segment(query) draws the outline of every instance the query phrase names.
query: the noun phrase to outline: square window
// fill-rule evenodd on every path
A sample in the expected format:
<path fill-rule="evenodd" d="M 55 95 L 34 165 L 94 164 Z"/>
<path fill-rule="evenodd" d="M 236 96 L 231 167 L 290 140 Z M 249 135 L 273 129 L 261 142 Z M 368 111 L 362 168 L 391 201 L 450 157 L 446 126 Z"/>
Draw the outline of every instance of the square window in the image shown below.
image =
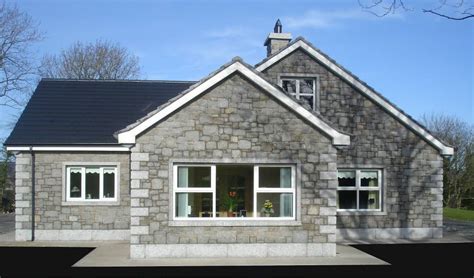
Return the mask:
<path fill-rule="evenodd" d="M 338 186 L 341 187 L 354 187 L 356 186 L 355 171 L 338 171 Z"/>
<path fill-rule="evenodd" d="M 283 90 L 292 95 L 297 99 L 302 101 L 308 104 L 311 108 L 311 109 L 315 111 L 319 109 L 318 104 L 319 95 L 317 83 L 317 77 L 312 78 L 308 77 L 281 77 L 281 86 Z"/>
<path fill-rule="evenodd" d="M 195 167 L 178 167 L 178 187 L 182 188 L 203 187 L 211 187 L 211 181 L 210 177 L 211 175 L 211 171 L 210 167 L 204 167 L 199 166 Z"/>
<path fill-rule="evenodd" d="M 379 209 L 379 191 L 359 191 L 359 209 Z"/>
<path fill-rule="evenodd" d="M 293 194 L 289 193 L 257 193 L 257 207 L 260 217 L 293 217 Z"/>
<path fill-rule="evenodd" d="M 338 193 L 338 198 L 337 202 L 338 206 L 338 209 L 357 209 L 357 191 L 349 191 L 339 190 Z"/>
<path fill-rule="evenodd" d="M 338 210 L 380 211 L 381 209 L 382 198 L 380 181 L 382 170 L 338 170 L 338 202 L 337 200 Z"/>
<path fill-rule="evenodd" d="M 282 80 L 282 86 L 285 91 L 291 94 L 295 94 L 296 92 L 296 80 Z"/>
<path fill-rule="evenodd" d="M 211 217 L 213 212 L 212 209 L 212 193 L 177 193 L 176 200 L 176 217 L 188 217 L 192 218 L 197 217 Z"/>
<path fill-rule="evenodd" d="M 259 167 L 259 187 L 276 188 L 291 188 L 291 167 Z"/>

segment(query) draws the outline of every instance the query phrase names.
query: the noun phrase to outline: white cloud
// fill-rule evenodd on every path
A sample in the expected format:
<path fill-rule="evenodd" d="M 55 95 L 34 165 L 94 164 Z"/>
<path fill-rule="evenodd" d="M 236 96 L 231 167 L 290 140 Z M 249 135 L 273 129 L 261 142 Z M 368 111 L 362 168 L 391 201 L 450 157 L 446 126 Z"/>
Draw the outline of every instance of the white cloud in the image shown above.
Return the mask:
<path fill-rule="evenodd" d="M 292 16 L 284 17 L 283 19 L 287 28 L 295 29 L 308 28 L 317 28 L 321 29 L 325 28 L 329 28 L 342 25 L 350 21 L 371 20 L 378 19 L 376 20 L 389 19 L 400 19 L 404 17 L 400 14 L 390 14 L 384 17 L 377 17 L 365 11 L 358 9 L 353 9 L 351 10 L 334 10 L 330 11 L 316 10 L 311 10 L 307 12 L 301 16 L 297 16 L 293 17 Z"/>

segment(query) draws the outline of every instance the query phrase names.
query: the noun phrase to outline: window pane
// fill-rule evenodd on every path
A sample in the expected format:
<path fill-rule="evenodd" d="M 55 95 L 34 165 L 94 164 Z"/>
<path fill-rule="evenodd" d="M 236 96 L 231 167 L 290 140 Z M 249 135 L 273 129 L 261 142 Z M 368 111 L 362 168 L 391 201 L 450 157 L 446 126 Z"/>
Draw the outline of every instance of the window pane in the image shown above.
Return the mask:
<path fill-rule="evenodd" d="M 337 205 L 338 203 L 338 209 L 356 209 L 357 207 L 357 199 L 356 201 L 357 195 L 357 191 L 347 191 L 339 190 L 338 193 L 338 200 Z"/>
<path fill-rule="evenodd" d="M 178 167 L 178 187 L 182 188 L 193 187 L 211 187 L 211 167 Z"/>
<path fill-rule="evenodd" d="M 296 80 L 282 80 L 282 86 L 283 90 L 291 94 L 295 94 L 296 92 Z"/>
<path fill-rule="evenodd" d="M 176 217 L 212 217 L 212 193 L 176 193 Z"/>
<path fill-rule="evenodd" d="M 81 197 L 82 189 L 82 169 L 80 168 L 70 168 L 70 197 L 73 198 L 79 198 Z"/>
<path fill-rule="evenodd" d="M 314 94 L 314 89 L 313 91 L 314 85 L 314 79 L 302 79 L 304 80 L 300 80 L 300 94 Z"/>
<path fill-rule="evenodd" d="M 314 97 L 312 96 L 300 96 L 300 100 L 301 100 L 306 103 L 314 110 Z"/>
<path fill-rule="evenodd" d="M 247 165 L 225 165 L 216 167 L 216 193 L 217 197 L 216 204 L 218 212 L 217 217 L 249 217 L 253 216 L 253 166 Z"/>
<path fill-rule="evenodd" d="M 291 188 L 291 167 L 259 167 L 259 187 L 272 188 Z"/>
<path fill-rule="evenodd" d="M 361 171 L 360 174 L 361 182 L 361 186 L 364 187 L 377 187 L 378 185 L 378 172 L 376 171 Z"/>
<path fill-rule="evenodd" d="M 103 180 L 103 184 L 104 188 L 103 190 L 104 198 L 114 198 L 115 196 L 115 169 L 111 168 L 105 168 L 104 171 Z"/>
<path fill-rule="evenodd" d="M 85 191 L 86 195 L 86 199 L 99 199 L 99 195 L 100 177 L 100 169 L 98 168 L 87 168 L 86 171 L 86 187 Z"/>
<path fill-rule="evenodd" d="M 355 171 L 338 171 L 338 186 L 342 187 L 347 186 L 355 187 L 356 186 L 355 177 Z"/>
<path fill-rule="evenodd" d="M 379 191 L 359 191 L 359 209 L 379 209 Z"/>
<path fill-rule="evenodd" d="M 257 201 L 258 217 L 293 217 L 293 193 L 257 193 Z"/>

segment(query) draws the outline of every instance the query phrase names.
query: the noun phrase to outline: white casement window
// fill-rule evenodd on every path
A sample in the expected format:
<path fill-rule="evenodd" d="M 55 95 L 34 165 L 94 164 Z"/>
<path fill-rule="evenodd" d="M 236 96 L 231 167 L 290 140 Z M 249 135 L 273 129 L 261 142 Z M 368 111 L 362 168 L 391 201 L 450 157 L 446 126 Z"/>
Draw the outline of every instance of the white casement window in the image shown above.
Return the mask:
<path fill-rule="evenodd" d="M 174 219 L 200 219 L 204 218 L 213 219 L 241 220 L 260 219 L 295 219 L 296 194 L 295 189 L 295 167 L 291 165 L 250 165 L 246 164 L 232 165 L 227 164 L 199 165 L 173 165 L 173 192 L 174 204 L 173 211 Z"/>
<path fill-rule="evenodd" d="M 118 182 L 117 171 L 117 167 L 113 166 L 66 166 L 66 201 L 117 201 L 117 186 Z"/>
<path fill-rule="evenodd" d="M 315 111 L 319 111 L 319 107 L 318 81 L 316 77 L 292 77 L 280 77 L 280 84 L 283 90 L 295 97 L 296 99 L 301 100 L 305 102 Z"/>
<path fill-rule="evenodd" d="M 381 211 L 382 203 L 382 170 L 365 169 L 361 170 L 351 169 L 338 169 L 337 207 L 339 211 Z"/>

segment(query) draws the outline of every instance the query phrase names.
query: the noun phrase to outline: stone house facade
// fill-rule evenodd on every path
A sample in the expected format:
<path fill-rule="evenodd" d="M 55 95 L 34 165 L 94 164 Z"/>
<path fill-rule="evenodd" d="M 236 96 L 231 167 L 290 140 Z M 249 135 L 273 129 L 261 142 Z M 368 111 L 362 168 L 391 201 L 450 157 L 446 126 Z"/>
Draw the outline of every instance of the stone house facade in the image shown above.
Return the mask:
<path fill-rule="evenodd" d="M 337 240 L 367 238 L 421 238 L 442 236 L 442 158 L 453 154 L 453 149 L 437 139 L 422 126 L 370 87 L 302 38 L 293 39 L 277 24 L 265 42 L 268 57 L 254 67 L 236 58 L 199 82 L 135 81 L 91 81 L 43 80 L 5 145 L 16 154 L 16 240 L 74 240 L 130 240 L 130 258 L 179 257 L 264 257 L 287 256 L 335 256 Z M 34 112 L 43 109 L 47 99 L 54 97 L 62 107 L 48 107 L 54 120 L 43 119 Z M 109 104 L 96 112 L 80 96 L 88 93 Z M 42 134 L 41 128 L 55 131 Z"/>

